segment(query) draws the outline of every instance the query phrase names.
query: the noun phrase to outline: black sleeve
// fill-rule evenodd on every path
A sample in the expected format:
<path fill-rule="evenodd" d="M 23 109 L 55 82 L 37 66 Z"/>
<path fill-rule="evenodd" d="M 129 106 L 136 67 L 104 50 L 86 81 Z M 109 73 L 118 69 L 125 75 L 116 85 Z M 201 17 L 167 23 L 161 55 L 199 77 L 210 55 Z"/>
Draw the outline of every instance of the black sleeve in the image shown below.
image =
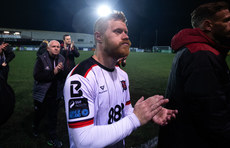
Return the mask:
<path fill-rule="evenodd" d="M 38 57 L 36 62 L 35 65 L 34 69 L 34 73 L 33 75 L 35 80 L 41 82 L 50 82 L 55 78 L 54 71 L 51 67 L 51 69 L 46 69 L 45 70 L 44 65 L 41 59 L 39 58 L 41 57 Z"/>
<path fill-rule="evenodd" d="M 73 46 L 74 50 L 73 48 L 73 53 L 75 57 L 79 57 L 80 55 L 80 54 L 77 47 Z"/>

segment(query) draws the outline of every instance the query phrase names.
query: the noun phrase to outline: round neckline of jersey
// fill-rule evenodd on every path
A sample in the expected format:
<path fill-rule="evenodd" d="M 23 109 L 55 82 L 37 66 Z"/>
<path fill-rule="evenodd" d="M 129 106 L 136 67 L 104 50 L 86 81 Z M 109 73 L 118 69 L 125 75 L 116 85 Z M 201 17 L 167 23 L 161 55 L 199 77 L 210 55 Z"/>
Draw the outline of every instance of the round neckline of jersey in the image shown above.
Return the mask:
<path fill-rule="evenodd" d="M 113 72 L 115 68 L 111 68 L 113 69 L 106 67 L 97 61 L 91 56 L 91 59 L 99 66 L 103 69 L 110 72 Z"/>

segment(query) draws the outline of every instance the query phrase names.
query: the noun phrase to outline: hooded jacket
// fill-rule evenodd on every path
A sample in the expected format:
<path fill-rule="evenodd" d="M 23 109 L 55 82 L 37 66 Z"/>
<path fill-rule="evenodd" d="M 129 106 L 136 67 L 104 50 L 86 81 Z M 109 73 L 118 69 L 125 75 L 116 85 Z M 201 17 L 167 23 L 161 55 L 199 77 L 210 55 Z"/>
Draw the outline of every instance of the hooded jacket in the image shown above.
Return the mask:
<path fill-rule="evenodd" d="M 224 148 L 230 147 L 230 80 L 229 69 L 225 60 L 229 48 L 219 46 L 213 41 L 203 32 L 197 28 L 195 29 L 186 29 L 182 30 L 173 37 L 171 44 L 173 50 L 176 51 L 171 70 L 166 91 L 166 97 L 170 100 L 166 107 L 173 109 L 178 109 L 178 114 L 176 119 L 172 121 L 166 126 L 160 127 L 158 148 L 163 148 L 209 148 L 215 148 L 219 147 Z"/>

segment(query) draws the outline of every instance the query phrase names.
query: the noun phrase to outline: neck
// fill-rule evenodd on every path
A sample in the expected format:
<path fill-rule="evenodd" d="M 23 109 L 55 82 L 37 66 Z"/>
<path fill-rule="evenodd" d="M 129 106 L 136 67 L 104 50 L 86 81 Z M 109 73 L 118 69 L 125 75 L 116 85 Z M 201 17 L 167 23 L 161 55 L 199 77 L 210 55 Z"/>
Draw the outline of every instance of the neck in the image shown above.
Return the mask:
<path fill-rule="evenodd" d="M 57 55 L 55 55 L 51 53 L 49 53 L 49 56 L 54 59 L 55 59 Z"/>
<path fill-rule="evenodd" d="M 111 69 L 115 68 L 115 66 L 117 62 L 117 60 L 113 58 L 108 56 L 106 53 L 102 52 L 100 51 L 102 50 L 97 50 L 96 48 L 95 54 L 94 52 L 93 58 L 98 62 L 104 66 Z"/>

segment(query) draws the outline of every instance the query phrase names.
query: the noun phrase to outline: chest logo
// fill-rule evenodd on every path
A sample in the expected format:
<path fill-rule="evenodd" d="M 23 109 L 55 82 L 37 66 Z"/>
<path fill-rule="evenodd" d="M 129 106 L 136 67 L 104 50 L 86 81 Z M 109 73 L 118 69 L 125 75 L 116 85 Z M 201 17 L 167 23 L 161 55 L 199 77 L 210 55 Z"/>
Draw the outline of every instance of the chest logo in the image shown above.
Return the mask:
<path fill-rule="evenodd" d="M 127 88 L 126 81 L 122 80 L 124 81 L 121 81 L 122 89 L 123 87 L 123 93 L 126 89 L 127 91 Z"/>
<path fill-rule="evenodd" d="M 104 85 L 99 87 L 102 88 L 100 89 L 104 90 Z"/>

